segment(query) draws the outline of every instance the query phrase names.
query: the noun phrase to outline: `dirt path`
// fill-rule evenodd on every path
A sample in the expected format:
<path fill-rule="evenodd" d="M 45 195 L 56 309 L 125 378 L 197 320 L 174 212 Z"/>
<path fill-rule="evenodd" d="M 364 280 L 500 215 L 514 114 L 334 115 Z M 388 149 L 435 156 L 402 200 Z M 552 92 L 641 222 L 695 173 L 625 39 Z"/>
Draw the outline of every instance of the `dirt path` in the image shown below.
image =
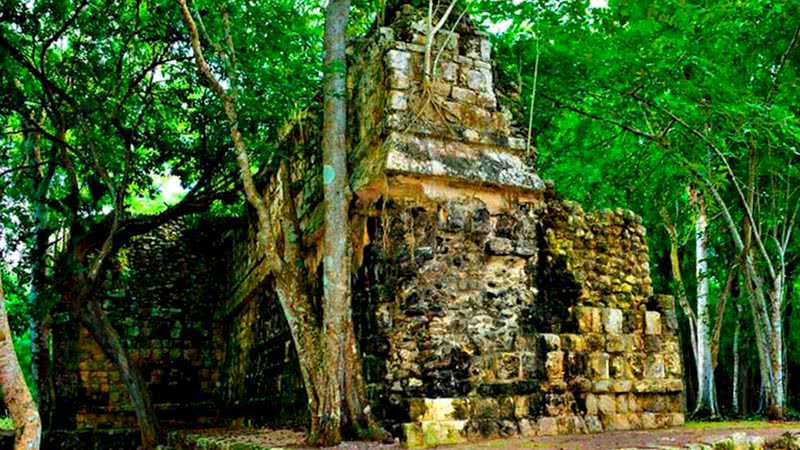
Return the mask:
<path fill-rule="evenodd" d="M 528 438 L 511 438 L 474 442 L 450 446 L 438 447 L 443 450 L 492 449 L 534 449 L 579 450 L 656 449 L 684 447 L 688 444 L 710 443 L 730 437 L 734 434 L 743 432 L 750 436 L 764 437 L 767 441 L 778 439 L 785 433 L 800 433 L 800 422 L 785 423 L 751 422 L 721 422 L 717 423 L 689 423 L 683 427 L 664 430 L 611 432 L 588 435 L 570 435 Z M 213 444 L 246 444 L 254 446 L 249 448 L 286 448 L 301 449 L 304 436 L 301 432 L 264 430 L 201 430 L 187 433 L 205 442 L 203 448 L 216 448 Z M 398 450 L 404 448 L 399 444 L 383 444 L 359 442 L 348 442 L 328 449 L 361 450 Z"/>
<path fill-rule="evenodd" d="M 721 423 L 690 423 L 683 427 L 664 430 L 644 431 L 629 431 L 611 432 L 589 435 L 573 435 L 496 440 L 447 447 L 448 450 L 501 448 L 499 449 L 542 449 L 565 450 L 610 450 L 635 448 L 642 449 L 656 449 L 666 447 L 680 447 L 695 443 L 709 443 L 729 437 L 738 432 L 744 432 L 751 436 L 763 437 L 770 440 L 778 438 L 787 432 L 800 433 L 800 423 L 734 422 L 723 422 Z"/>

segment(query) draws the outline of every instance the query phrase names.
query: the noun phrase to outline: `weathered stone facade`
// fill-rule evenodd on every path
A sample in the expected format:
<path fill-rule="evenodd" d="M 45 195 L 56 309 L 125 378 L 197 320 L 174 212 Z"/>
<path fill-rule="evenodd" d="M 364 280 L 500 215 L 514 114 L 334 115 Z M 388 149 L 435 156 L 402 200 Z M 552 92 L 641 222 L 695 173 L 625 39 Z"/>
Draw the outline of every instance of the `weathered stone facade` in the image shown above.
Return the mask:
<path fill-rule="evenodd" d="M 371 402 L 386 427 L 415 447 L 457 442 L 476 436 L 578 433 L 672 426 L 683 422 L 681 358 L 674 307 L 671 298 L 653 294 L 645 234 L 640 218 L 627 211 L 583 212 L 579 205 L 561 199 L 537 175 L 523 134 L 498 104 L 488 38 L 464 24 L 440 33 L 433 48 L 435 66 L 429 82 L 423 81 L 425 17 L 407 8 L 390 27 L 380 28 L 350 49 L 349 89 L 353 247 L 355 260 L 353 288 L 356 325 Z M 195 377 L 200 394 L 183 393 L 185 401 L 210 399 L 230 419 L 286 424 L 306 423 L 306 402 L 287 325 L 271 287 L 266 265 L 257 250 L 252 221 L 209 232 L 219 236 L 193 264 L 216 274 L 216 282 L 186 292 L 172 307 L 184 318 L 177 337 L 173 337 L 174 324 L 154 333 L 148 305 L 108 305 L 121 310 L 126 330 L 137 360 L 144 366 L 159 359 L 181 361 L 175 377 Z M 298 207 L 312 249 L 320 227 L 318 137 L 310 120 L 295 156 L 303 166 L 293 176 L 302 186 Z M 96 352 L 80 349 L 81 406 L 100 395 L 104 407 L 114 403 L 110 393 L 117 380 Z M 177 280 L 129 280 L 162 286 L 172 292 L 184 292 Z M 99 423 L 99 418 L 85 414 L 78 424 Z M 198 318 L 187 318 L 183 308 L 199 308 Z M 313 252 L 307 261 L 312 268 L 320 262 Z M 159 387 L 152 374 L 145 368 L 155 392 Z M 81 335 L 77 348 L 84 349 L 87 339 Z M 206 333 L 185 335 L 198 328 Z"/>
<path fill-rule="evenodd" d="M 103 305 L 131 353 L 132 359 L 139 367 L 151 393 L 154 403 L 167 423 L 208 423 L 218 415 L 216 402 L 223 351 L 222 324 L 215 321 L 212 314 L 221 296 L 217 275 L 222 267 L 216 231 L 222 224 L 187 227 L 183 222 L 165 226 L 155 232 L 137 239 L 120 254 L 106 287 L 107 297 L 103 299 Z M 57 313 L 54 329 L 54 358 L 56 378 L 56 402 L 55 427 L 62 429 L 93 427 L 109 428 L 135 427 L 136 421 L 119 374 L 86 330 L 65 312 Z"/>

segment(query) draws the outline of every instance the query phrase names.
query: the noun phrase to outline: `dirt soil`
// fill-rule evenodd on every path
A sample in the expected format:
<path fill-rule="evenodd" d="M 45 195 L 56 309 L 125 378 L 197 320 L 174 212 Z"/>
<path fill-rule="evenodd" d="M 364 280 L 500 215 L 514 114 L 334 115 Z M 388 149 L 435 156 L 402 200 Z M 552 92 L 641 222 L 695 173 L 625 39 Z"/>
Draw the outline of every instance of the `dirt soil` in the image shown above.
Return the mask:
<path fill-rule="evenodd" d="M 762 436 L 768 441 L 777 439 L 787 432 L 795 434 L 800 433 L 800 422 L 729 422 L 701 423 L 693 422 L 683 427 L 664 430 L 611 432 L 589 435 L 572 435 L 526 438 L 514 438 L 490 440 L 440 447 L 445 450 L 488 449 L 534 449 L 579 450 L 654 449 L 661 449 L 667 447 L 683 447 L 688 444 L 709 443 L 729 437 L 735 433 L 744 432 L 751 436 Z M 223 438 L 227 443 L 232 441 L 271 448 L 283 448 L 304 449 L 302 442 L 305 436 L 300 432 L 281 430 L 229 430 L 204 430 L 191 433 L 215 439 Z M 387 444 L 360 442 L 345 442 L 338 446 L 327 449 L 362 450 L 398 450 L 403 448 L 399 443 Z"/>

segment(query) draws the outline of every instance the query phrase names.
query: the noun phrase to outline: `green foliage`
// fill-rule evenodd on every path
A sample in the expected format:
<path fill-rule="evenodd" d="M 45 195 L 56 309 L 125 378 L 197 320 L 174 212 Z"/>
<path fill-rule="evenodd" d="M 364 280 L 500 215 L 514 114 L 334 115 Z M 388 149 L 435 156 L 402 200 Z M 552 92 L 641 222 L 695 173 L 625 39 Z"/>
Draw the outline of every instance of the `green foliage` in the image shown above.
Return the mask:
<path fill-rule="evenodd" d="M 11 431 L 15 430 L 14 424 L 10 417 L 0 417 L 0 431 Z"/>
<path fill-rule="evenodd" d="M 473 12 L 493 28 L 500 83 L 508 96 L 503 100 L 521 125 L 528 124 L 534 75 L 538 78 L 533 124 L 541 174 L 555 180 L 556 189 L 591 208 L 626 207 L 642 215 L 647 226 L 655 288 L 668 292 L 673 288 L 668 257 L 669 245 L 660 211 L 664 208 L 677 226 L 681 241 L 680 251 L 688 293 L 694 292 L 694 219 L 697 211 L 687 192 L 692 186 L 704 192 L 710 209 L 709 260 L 712 312 L 729 271 L 738 256 L 721 210 L 705 183 L 706 178 L 720 192 L 738 227 L 746 217 L 733 179 L 747 190 L 749 176 L 753 173 L 755 197 L 754 217 L 766 236 L 789 225 L 793 207 L 800 201 L 800 123 L 797 99 L 800 92 L 800 52 L 797 47 L 799 5 L 795 2 L 610 1 L 607 8 L 589 8 L 589 1 L 550 1 L 503 2 L 479 0 L 472 3 Z M 740 301 L 749 309 L 743 284 L 738 286 L 725 317 L 718 379 L 730 380 L 733 315 L 731 306 Z M 800 361 L 800 333 L 796 309 L 790 306 L 786 338 L 791 361 Z M 751 319 L 744 316 L 742 361 L 748 371 L 756 364 Z M 798 240 L 795 232 L 786 255 L 789 284 L 798 283 Z M 774 262 L 781 258 L 775 241 L 765 245 Z"/>

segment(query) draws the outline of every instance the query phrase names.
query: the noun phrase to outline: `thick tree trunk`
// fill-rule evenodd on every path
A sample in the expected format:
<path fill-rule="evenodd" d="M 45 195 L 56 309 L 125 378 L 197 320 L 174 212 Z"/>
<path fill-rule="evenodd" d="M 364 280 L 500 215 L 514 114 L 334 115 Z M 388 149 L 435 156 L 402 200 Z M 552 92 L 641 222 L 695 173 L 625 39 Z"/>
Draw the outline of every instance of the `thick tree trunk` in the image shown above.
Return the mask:
<path fill-rule="evenodd" d="M 352 250 L 349 217 L 350 194 L 347 164 L 347 147 L 346 134 L 347 118 L 346 89 L 346 32 L 351 0 L 330 0 L 326 14 L 325 33 L 325 49 L 324 120 L 322 144 L 325 221 L 325 231 L 323 243 L 324 266 L 323 285 L 324 294 L 323 311 L 327 387 L 326 403 L 321 406 L 332 410 L 322 412 L 329 425 L 328 429 L 320 429 L 320 443 L 337 443 L 341 438 L 341 430 L 360 437 L 374 434 L 375 424 L 367 406 L 362 374 L 362 367 L 353 325 L 350 287 Z"/>
<path fill-rule="evenodd" d="M 78 305 L 73 304 L 73 311 L 77 312 L 80 322 L 88 331 L 101 348 L 105 355 L 116 367 L 126 388 L 139 425 L 143 449 L 152 449 L 156 447 L 161 438 L 159 425 L 144 381 L 138 369 L 132 361 L 119 335 L 97 301 L 93 299 L 83 299 Z"/>
<path fill-rule="evenodd" d="M 14 349 L 12 336 L 5 307 L 5 298 L 2 286 L 2 280 L 0 280 L 0 384 L 5 402 L 16 428 L 15 450 L 38 450 L 41 442 L 41 422 L 37 408 L 26 383 Z"/>
<path fill-rule="evenodd" d="M 712 360 L 711 335 L 711 318 L 709 312 L 709 285 L 707 257 L 707 223 L 705 207 L 702 197 L 698 197 L 698 213 L 696 221 L 696 267 L 697 289 L 697 306 L 696 341 L 697 345 L 696 360 L 698 391 L 695 414 L 698 415 L 717 416 L 717 404 L 715 392 L 714 370 Z"/>
<path fill-rule="evenodd" d="M 331 445 L 340 442 L 344 408 L 342 393 L 346 372 L 344 355 L 346 336 L 345 329 L 350 307 L 349 182 L 346 163 L 347 154 L 346 141 L 346 71 L 345 36 L 350 0 L 330 0 L 326 14 L 325 31 L 325 47 L 324 122 L 322 139 L 325 228 L 323 243 L 324 266 L 323 283 L 323 325 L 326 344 L 325 359 L 325 375 L 330 381 L 325 384 L 325 401 L 320 412 L 322 426 L 318 436 L 320 444 Z"/>

